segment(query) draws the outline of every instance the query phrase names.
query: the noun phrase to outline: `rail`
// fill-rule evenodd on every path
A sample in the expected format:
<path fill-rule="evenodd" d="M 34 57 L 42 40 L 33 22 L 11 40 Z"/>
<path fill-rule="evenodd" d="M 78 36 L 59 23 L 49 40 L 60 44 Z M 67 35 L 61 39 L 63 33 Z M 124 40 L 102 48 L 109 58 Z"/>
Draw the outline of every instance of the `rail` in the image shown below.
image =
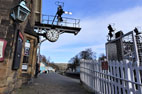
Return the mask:
<path fill-rule="evenodd" d="M 63 22 L 58 22 L 57 17 L 55 20 L 53 24 L 54 25 L 66 26 L 69 27 L 80 28 L 80 19 L 76 19 L 72 18 L 63 17 Z M 43 13 L 42 18 L 42 23 L 45 24 L 52 24 L 52 22 L 55 16 L 51 15 L 44 15 Z"/>

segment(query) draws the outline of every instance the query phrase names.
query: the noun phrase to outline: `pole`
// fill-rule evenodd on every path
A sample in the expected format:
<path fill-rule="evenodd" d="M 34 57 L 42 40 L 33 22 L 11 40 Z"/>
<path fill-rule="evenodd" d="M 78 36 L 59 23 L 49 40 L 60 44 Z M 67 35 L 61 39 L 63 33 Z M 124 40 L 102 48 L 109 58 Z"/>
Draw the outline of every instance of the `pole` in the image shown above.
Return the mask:
<path fill-rule="evenodd" d="M 42 42 L 43 44 L 43 42 L 47 40 L 45 39 L 44 38 L 41 42 L 40 39 L 39 37 L 39 41 L 40 41 L 38 44 L 38 50 L 39 48 L 38 53 L 38 61 L 36 63 L 36 69 L 35 74 L 35 78 L 37 78 L 39 72 L 40 62 L 40 48 Z"/>
<path fill-rule="evenodd" d="M 39 48 L 38 55 L 38 64 L 40 64 L 40 48 L 42 47 L 40 47 L 43 42 L 47 40 L 48 39 L 44 39 L 41 41 L 40 42 L 38 45 L 38 50 Z"/>
<path fill-rule="evenodd" d="M 57 18 L 57 13 L 56 13 L 52 22 L 52 28 L 54 23 L 56 16 Z"/>

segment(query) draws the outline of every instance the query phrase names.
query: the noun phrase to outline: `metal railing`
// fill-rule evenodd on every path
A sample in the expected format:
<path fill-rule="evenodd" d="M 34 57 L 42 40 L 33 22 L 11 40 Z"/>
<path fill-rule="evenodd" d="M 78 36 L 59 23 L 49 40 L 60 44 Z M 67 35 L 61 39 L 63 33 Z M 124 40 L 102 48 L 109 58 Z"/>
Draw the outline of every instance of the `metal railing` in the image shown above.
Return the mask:
<path fill-rule="evenodd" d="M 80 74 L 81 81 L 93 90 L 93 91 L 98 93 L 99 94 L 142 94 L 142 66 L 136 66 L 138 65 L 134 62 L 118 62 L 116 61 L 112 62 L 108 62 L 108 70 L 102 70 L 101 63 L 101 62 L 94 61 L 90 61 L 82 60 L 80 66 L 81 73 Z"/>
<path fill-rule="evenodd" d="M 134 62 L 138 61 L 137 62 L 137 64 L 142 66 L 142 35 L 140 34 L 141 35 L 137 35 L 133 32 L 135 31 L 131 31 L 122 36 L 111 41 L 110 41 L 107 43 L 106 44 L 107 59 L 110 60 L 119 60 L 117 61 L 128 60 Z"/>
<path fill-rule="evenodd" d="M 69 27 L 80 28 L 80 19 L 76 19 L 72 18 L 63 17 L 63 22 L 58 22 L 57 17 L 55 20 L 53 24 L 54 25 L 65 26 Z M 42 18 L 42 23 L 45 24 L 52 24 L 52 22 L 55 16 L 51 15 L 44 15 L 43 13 Z"/>

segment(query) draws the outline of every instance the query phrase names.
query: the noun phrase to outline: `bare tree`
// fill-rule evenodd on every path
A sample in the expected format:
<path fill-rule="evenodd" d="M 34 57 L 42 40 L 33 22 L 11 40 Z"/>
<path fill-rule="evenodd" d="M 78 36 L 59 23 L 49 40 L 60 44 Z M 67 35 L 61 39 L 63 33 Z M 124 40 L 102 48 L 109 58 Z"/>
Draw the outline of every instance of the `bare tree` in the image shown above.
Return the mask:
<path fill-rule="evenodd" d="M 73 57 L 69 60 L 68 68 L 67 69 L 71 68 L 72 70 L 75 69 L 76 69 L 76 67 L 80 65 L 80 61 L 81 59 L 92 60 L 96 60 L 96 53 L 91 50 L 93 49 L 89 48 L 85 50 L 80 52 L 80 53 Z"/>
<path fill-rule="evenodd" d="M 73 69 L 71 70 L 76 69 L 77 65 L 78 67 L 80 63 L 80 60 L 77 54 L 76 56 L 70 59 L 69 62 L 71 64 L 68 64 L 68 68 L 69 68 Z"/>
<path fill-rule="evenodd" d="M 81 51 L 79 55 L 80 55 L 80 59 L 92 60 L 96 59 L 96 53 L 91 50 L 93 49 L 89 48 L 83 51 Z"/>
<path fill-rule="evenodd" d="M 41 61 L 45 63 L 47 62 L 47 60 L 45 56 L 43 54 L 41 57 Z"/>
<path fill-rule="evenodd" d="M 75 66 L 79 66 L 80 64 L 80 60 L 77 54 L 74 58 L 74 62 L 73 62 Z"/>

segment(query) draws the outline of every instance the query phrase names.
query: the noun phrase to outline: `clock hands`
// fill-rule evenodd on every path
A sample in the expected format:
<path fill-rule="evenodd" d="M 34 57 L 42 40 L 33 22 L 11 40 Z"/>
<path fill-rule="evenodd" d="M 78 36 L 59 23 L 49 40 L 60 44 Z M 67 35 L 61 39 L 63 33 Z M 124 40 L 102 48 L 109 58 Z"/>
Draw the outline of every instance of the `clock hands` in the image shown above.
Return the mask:
<path fill-rule="evenodd" d="M 53 38 L 54 36 L 54 32 L 51 32 L 52 36 Z"/>
<path fill-rule="evenodd" d="M 54 29 L 50 29 L 46 34 L 47 39 L 52 42 L 58 41 L 57 40 L 59 37 L 59 32 L 58 31 Z"/>

